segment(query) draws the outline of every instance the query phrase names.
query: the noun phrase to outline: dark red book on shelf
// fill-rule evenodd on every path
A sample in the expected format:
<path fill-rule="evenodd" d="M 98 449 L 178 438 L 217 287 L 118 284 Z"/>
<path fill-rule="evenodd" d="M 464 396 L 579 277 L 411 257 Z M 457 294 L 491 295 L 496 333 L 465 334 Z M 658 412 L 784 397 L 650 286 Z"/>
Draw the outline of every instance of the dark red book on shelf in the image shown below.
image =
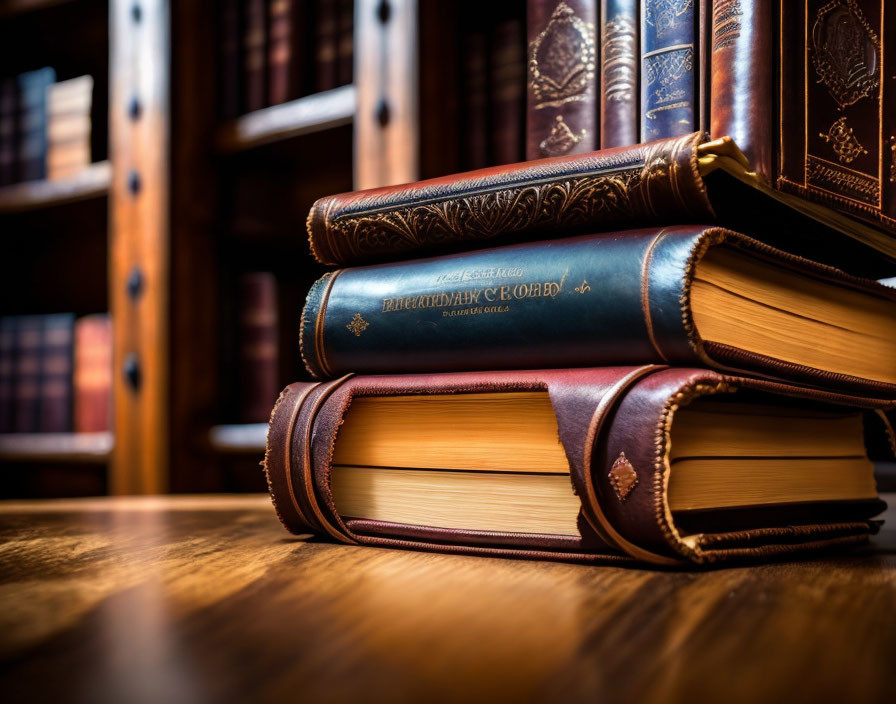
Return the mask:
<path fill-rule="evenodd" d="M 16 317 L 2 317 L 0 321 L 0 433 L 8 433 L 14 431 L 15 382 L 16 370 L 15 364 L 16 338 Z"/>
<path fill-rule="evenodd" d="M 79 432 L 99 432 L 108 431 L 111 427 L 112 335 L 111 317 L 107 314 L 95 314 L 82 317 L 75 322 L 74 385 L 74 431 Z"/>
<path fill-rule="evenodd" d="M 492 100 L 492 139 L 494 146 L 494 163 L 500 165 L 521 161 L 523 156 L 525 101 L 525 74 L 524 26 L 522 19 L 510 18 L 498 22 L 493 31 L 492 48 L 491 94 Z"/>
<path fill-rule="evenodd" d="M 221 117 L 231 119 L 237 117 L 241 113 L 240 92 L 242 82 L 241 43 L 242 34 L 241 29 L 241 0 L 221 0 L 218 11 L 219 45 L 219 65 L 218 69 L 219 87 L 218 99 Z"/>
<path fill-rule="evenodd" d="M 15 348 L 15 396 L 13 428 L 15 432 L 35 432 L 39 431 L 42 353 L 43 316 L 30 316 L 18 316 L 16 323 Z"/>
<path fill-rule="evenodd" d="M 268 272 L 244 273 L 239 282 L 239 363 L 241 421 L 246 422 L 263 422 L 268 420 L 271 408 L 279 392 L 278 322 L 277 283 L 273 274 Z"/>
<path fill-rule="evenodd" d="M 7 78 L 0 81 L 0 185 L 7 185 L 17 180 L 17 164 L 16 160 L 17 138 L 17 93 L 16 82 L 14 78 Z"/>
<path fill-rule="evenodd" d="M 338 9 L 337 0 L 317 0 L 315 11 L 315 66 L 316 78 L 315 89 L 320 92 L 337 87 L 339 29 L 338 24 Z"/>
<path fill-rule="evenodd" d="M 469 169 L 479 169 L 489 165 L 488 114 L 488 62 L 487 39 L 484 31 L 471 26 L 463 39 L 463 65 L 465 96 L 465 113 L 463 121 L 465 132 L 465 166 Z"/>
<path fill-rule="evenodd" d="M 298 97 L 303 93 L 302 78 L 305 67 L 303 47 L 305 42 L 306 27 L 305 4 L 297 0 L 270 0 L 268 61 L 269 67 L 269 98 L 271 104 L 280 104 Z"/>
<path fill-rule="evenodd" d="M 55 314 L 43 316 L 41 357 L 40 398 L 40 415 L 39 428 L 40 432 L 70 432 L 73 427 L 72 423 L 74 327 L 74 314 Z"/>
<path fill-rule="evenodd" d="M 268 105 L 268 86 L 267 23 L 268 13 L 266 0 L 246 0 L 243 42 L 244 46 L 245 108 L 249 112 L 261 109 Z"/>
<path fill-rule="evenodd" d="M 353 0 L 338 0 L 338 12 L 337 71 L 336 82 L 338 86 L 353 83 L 354 35 L 353 31 L 354 25 L 353 16 L 354 4 Z"/>

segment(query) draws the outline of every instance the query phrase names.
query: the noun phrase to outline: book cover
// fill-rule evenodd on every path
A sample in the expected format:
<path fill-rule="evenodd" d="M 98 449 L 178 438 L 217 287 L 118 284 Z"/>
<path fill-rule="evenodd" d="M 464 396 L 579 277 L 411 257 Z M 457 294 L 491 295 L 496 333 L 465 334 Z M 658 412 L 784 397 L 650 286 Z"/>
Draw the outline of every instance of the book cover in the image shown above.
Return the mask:
<path fill-rule="evenodd" d="M 339 0 L 338 7 L 337 73 L 336 80 L 337 85 L 346 85 L 353 83 L 354 65 L 354 0 Z"/>
<path fill-rule="evenodd" d="M 246 0 L 244 16 L 243 52 L 245 92 L 244 96 L 245 110 L 251 112 L 267 107 L 269 103 L 268 88 L 268 4 L 266 0 Z"/>
<path fill-rule="evenodd" d="M 74 431 L 81 433 L 92 433 L 108 431 L 112 428 L 111 412 L 112 392 L 112 330 L 111 319 L 108 314 L 94 314 L 81 317 L 75 322 L 74 379 Z"/>
<path fill-rule="evenodd" d="M 336 88 L 338 83 L 339 25 L 338 0 L 316 0 L 315 7 L 315 90 L 319 92 Z"/>
<path fill-rule="evenodd" d="M 47 177 L 51 179 L 66 177 L 84 169 L 91 163 L 91 111 L 94 80 L 91 76 L 85 75 L 72 79 L 52 84 L 48 89 L 47 96 L 48 112 L 47 135 Z"/>
<path fill-rule="evenodd" d="M 278 338 L 279 322 L 276 277 L 270 272 L 255 272 L 244 274 L 239 280 L 239 365 L 241 421 L 249 423 L 262 422 L 267 420 L 280 385 L 278 375 L 279 367 Z"/>
<path fill-rule="evenodd" d="M 491 116 L 491 141 L 493 145 L 493 163 L 498 165 L 516 162 L 522 160 L 524 149 L 525 94 L 525 47 L 523 21 L 517 17 L 500 20 L 494 27 L 491 42 L 491 67 L 490 76 L 491 84 L 490 95 L 492 103 Z"/>
<path fill-rule="evenodd" d="M 480 28 L 471 26 L 466 28 L 462 41 L 462 55 L 464 95 L 463 131 L 464 139 L 464 162 L 468 169 L 478 169 L 487 167 L 491 161 L 489 150 L 489 97 L 488 44 L 485 32 Z"/>
<path fill-rule="evenodd" d="M 57 433 L 72 431 L 74 330 L 74 314 L 54 314 L 42 316 L 41 362 L 39 431 Z"/>
<path fill-rule="evenodd" d="M 18 75 L 19 109 L 18 123 L 19 129 L 18 143 L 19 147 L 19 180 L 26 181 L 42 179 L 46 174 L 47 130 L 47 90 L 55 80 L 55 70 L 49 67 L 36 70 Z"/>
<path fill-rule="evenodd" d="M 304 50 L 306 29 L 305 4 L 294 0 L 270 0 L 269 47 L 269 87 L 271 104 L 280 104 L 299 97 L 303 92 L 302 80 L 306 64 L 304 60 Z"/>
<path fill-rule="evenodd" d="M 43 348 L 43 316 L 37 315 L 17 316 L 16 326 L 14 431 L 22 433 L 27 432 L 36 432 L 40 431 Z"/>
<path fill-rule="evenodd" d="M 600 80 L 601 92 L 599 108 L 600 122 L 600 147 L 605 149 L 639 142 L 640 119 L 639 102 L 639 56 L 640 52 L 639 31 L 639 0 L 603 0 L 601 4 L 600 35 Z"/>

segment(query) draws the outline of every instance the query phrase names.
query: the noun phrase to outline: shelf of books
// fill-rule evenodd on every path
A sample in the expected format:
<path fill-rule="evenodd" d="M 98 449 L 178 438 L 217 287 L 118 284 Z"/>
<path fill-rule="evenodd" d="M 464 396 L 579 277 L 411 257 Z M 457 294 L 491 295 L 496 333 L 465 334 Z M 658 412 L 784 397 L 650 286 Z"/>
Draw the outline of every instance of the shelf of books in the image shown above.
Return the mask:
<path fill-rule="evenodd" d="M 0 187 L 0 214 L 21 212 L 40 209 L 95 198 L 108 196 L 111 172 L 111 164 L 105 160 L 88 164 L 76 172 L 53 179 L 43 179 L 12 184 Z"/>

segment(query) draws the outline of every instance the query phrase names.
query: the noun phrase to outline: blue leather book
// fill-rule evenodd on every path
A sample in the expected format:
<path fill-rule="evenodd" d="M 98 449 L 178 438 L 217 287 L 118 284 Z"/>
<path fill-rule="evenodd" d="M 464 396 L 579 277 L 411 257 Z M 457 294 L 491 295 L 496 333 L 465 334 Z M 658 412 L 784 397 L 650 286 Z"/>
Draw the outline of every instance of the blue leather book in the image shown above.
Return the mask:
<path fill-rule="evenodd" d="M 700 95 L 698 88 L 700 49 L 698 39 L 699 33 L 698 13 L 701 0 L 641 0 L 641 142 L 682 135 L 695 131 L 700 125 L 698 110 Z"/>
<path fill-rule="evenodd" d="M 20 107 L 19 125 L 20 135 L 19 140 L 20 180 L 25 181 L 41 179 L 46 176 L 47 130 L 47 90 L 55 81 L 55 71 L 49 67 L 21 74 L 18 78 Z"/>

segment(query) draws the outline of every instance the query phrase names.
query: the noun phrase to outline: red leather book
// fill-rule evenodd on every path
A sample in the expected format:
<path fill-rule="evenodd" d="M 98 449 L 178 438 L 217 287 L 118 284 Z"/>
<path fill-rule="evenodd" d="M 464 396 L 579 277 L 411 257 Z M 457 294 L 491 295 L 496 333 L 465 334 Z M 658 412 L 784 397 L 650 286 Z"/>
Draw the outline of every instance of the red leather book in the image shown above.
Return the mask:
<path fill-rule="evenodd" d="M 273 274 L 265 272 L 243 274 L 239 283 L 239 365 L 241 421 L 249 423 L 266 421 L 269 417 L 271 405 L 276 398 L 279 386 L 278 323 L 277 283 Z"/>
<path fill-rule="evenodd" d="M 244 107 L 249 112 L 261 109 L 268 106 L 268 37 L 267 32 L 268 6 L 266 0 L 246 0 L 244 18 L 243 50 L 243 69 L 245 82 Z"/>
<path fill-rule="evenodd" d="M 55 314 L 43 316 L 41 358 L 40 401 L 40 412 L 39 431 L 58 433 L 72 431 L 74 327 L 74 314 Z"/>
<path fill-rule="evenodd" d="M 414 183 L 330 196 L 317 200 L 306 221 L 312 252 L 324 264 L 354 264 L 392 257 L 486 246 L 489 242 L 567 236 L 579 232 L 597 232 L 648 224 L 667 225 L 713 221 L 790 252 L 873 279 L 896 275 L 896 237 L 819 205 L 771 188 L 751 170 L 747 159 L 730 139 L 708 141 L 701 132 L 682 137 L 579 155 L 570 155 L 451 175 Z"/>
<path fill-rule="evenodd" d="M 326 91 L 338 86 L 338 57 L 339 49 L 338 0 L 317 0 L 315 4 L 315 73 L 316 77 L 315 86 L 316 91 Z"/>
<path fill-rule="evenodd" d="M 337 85 L 346 85 L 353 83 L 354 43 L 354 0 L 339 0 L 338 11 L 337 73 L 336 80 Z"/>
<path fill-rule="evenodd" d="M 38 432 L 40 428 L 40 420 L 43 331 L 43 316 L 38 315 L 18 316 L 16 326 L 14 428 L 15 432 Z"/>
<path fill-rule="evenodd" d="M 599 54 L 597 26 L 598 18 L 598 3 L 594 0 L 527 0 L 528 68 L 526 118 L 526 159 L 588 152 L 599 148 L 598 119 Z"/>
<path fill-rule="evenodd" d="M 296 0 L 270 0 L 269 49 L 269 87 L 271 104 L 280 104 L 299 97 L 303 92 L 302 81 L 305 69 L 304 48 L 306 39 L 305 12 L 305 4 Z"/>
<path fill-rule="evenodd" d="M 639 0 L 603 0 L 601 4 L 600 33 L 600 73 L 601 95 L 599 111 L 600 117 L 600 147 L 605 149 L 639 142 L 640 113 L 639 108 Z"/>
<path fill-rule="evenodd" d="M 468 169 L 477 169 L 486 167 L 490 164 L 489 145 L 488 51 L 486 33 L 480 28 L 469 26 L 463 37 L 463 47 L 462 54 L 464 81 L 464 113 L 463 117 L 464 163 Z"/>
<path fill-rule="evenodd" d="M 755 559 L 864 542 L 878 525 L 871 519 L 882 510 L 863 436 L 863 421 L 870 440 L 893 443 L 893 431 L 884 412 L 891 404 L 695 369 L 650 366 L 506 372 L 360 377 L 287 386 L 276 404 L 269 427 L 265 467 L 276 512 L 288 530 L 352 544 L 518 558 L 669 565 Z M 482 408 L 490 402 L 493 421 L 485 428 L 464 426 L 465 441 L 458 444 L 454 426 Z M 730 455 L 735 437 L 740 456 Z M 512 413 L 518 424 L 503 423 Z M 715 433 L 700 432 L 711 424 Z"/>
<path fill-rule="evenodd" d="M 241 91 L 243 84 L 243 69 L 241 45 L 243 41 L 241 10 L 244 4 L 241 0 L 221 0 L 218 10 L 218 55 L 219 65 L 217 69 L 218 83 L 218 101 L 221 118 L 230 119 L 238 117 L 241 112 Z"/>
<path fill-rule="evenodd" d="M 74 395 L 74 432 L 89 433 L 107 431 L 111 429 L 112 372 L 112 330 L 111 319 L 108 314 L 95 314 L 79 318 L 75 324 Z"/>
<path fill-rule="evenodd" d="M 521 19 L 511 18 L 499 21 L 494 27 L 491 44 L 491 77 L 492 122 L 493 164 L 507 164 L 519 161 L 523 158 L 525 107 L 525 66 L 524 27 Z"/>

